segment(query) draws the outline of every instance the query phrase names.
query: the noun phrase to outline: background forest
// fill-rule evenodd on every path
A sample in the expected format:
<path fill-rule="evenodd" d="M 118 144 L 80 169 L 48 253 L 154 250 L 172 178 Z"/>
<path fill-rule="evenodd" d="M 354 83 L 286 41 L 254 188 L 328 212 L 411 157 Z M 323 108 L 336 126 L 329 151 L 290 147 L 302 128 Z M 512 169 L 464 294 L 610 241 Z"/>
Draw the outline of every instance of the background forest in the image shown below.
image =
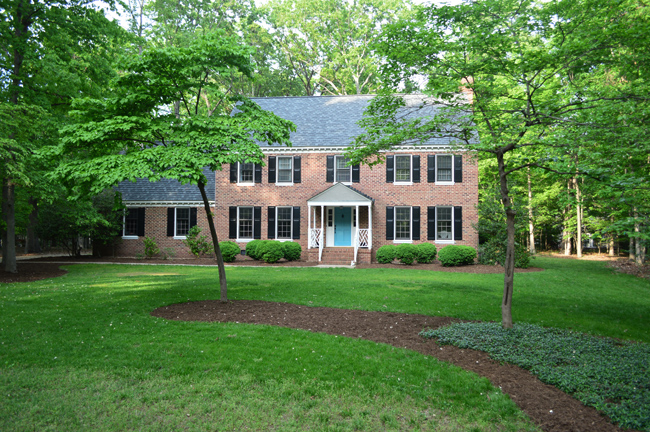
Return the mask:
<path fill-rule="evenodd" d="M 240 97 L 371 94 L 395 91 L 430 94 L 440 72 L 431 65 L 448 53 L 464 53 L 482 66 L 470 73 L 448 68 L 446 77 L 477 77 L 477 82 L 464 80 L 477 94 L 497 93 L 505 86 L 516 89 L 508 79 L 517 74 L 503 65 L 519 53 L 532 70 L 535 62 L 552 67 L 551 58 L 562 58 L 561 51 L 544 32 L 551 30 L 565 44 L 569 41 L 580 61 L 559 62 L 547 77 L 510 98 L 532 101 L 535 91 L 556 95 L 537 108 L 548 120 L 534 145 L 525 145 L 503 155 L 506 167 L 518 167 L 508 174 L 509 196 L 516 213 L 515 235 L 519 250 L 556 250 L 581 257 L 584 250 L 626 256 L 643 264 L 650 235 L 648 217 L 650 212 L 648 115 L 649 5 L 640 0 L 618 1 L 567 0 L 547 2 L 496 0 L 468 2 L 456 7 L 418 6 L 406 0 L 271 0 L 261 6 L 250 0 L 203 1 L 129 0 L 122 5 L 78 0 L 56 1 L 0 1 L 0 178 L 2 182 L 2 237 L 4 270 L 15 271 L 15 251 L 36 252 L 51 245 L 65 245 L 73 253 L 79 252 L 78 238 L 90 238 L 97 242 L 109 242 L 121 228 L 122 219 L 112 216 L 121 206 L 119 196 L 99 195 L 64 174 L 66 166 L 98 149 L 67 152 L 68 136 L 80 112 L 89 115 L 91 101 L 120 92 L 116 84 L 125 67 L 150 50 L 178 50 L 215 37 L 249 48 L 247 66 L 234 73 L 222 74 L 218 85 L 226 114 Z M 478 151 L 480 172 L 479 231 L 482 246 L 505 251 L 506 223 L 497 159 Z M 481 8 L 492 10 L 505 25 L 483 34 Z M 167 111 L 179 117 L 181 109 L 179 101 L 167 104 Z M 450 30 L 428 35 L 426 23 Z M 526 25 L 513 31 L 524 13 Z M 522 114 L 514 109 L 507 114 L 514 120 Z M 532 122 L 516 126 L 529 131 Z M 419 51 L 422 59 L 408 60 Z M 449 46 L 436 53 L 433 46 Z M 84 141 L 92 142 L 90 130 Z M 121 17 L 112 22 L 106 15 Z M 561 122 L 553 112 L 562 112 Z M 479 75 L 491 78 L 479 82 Z"/>

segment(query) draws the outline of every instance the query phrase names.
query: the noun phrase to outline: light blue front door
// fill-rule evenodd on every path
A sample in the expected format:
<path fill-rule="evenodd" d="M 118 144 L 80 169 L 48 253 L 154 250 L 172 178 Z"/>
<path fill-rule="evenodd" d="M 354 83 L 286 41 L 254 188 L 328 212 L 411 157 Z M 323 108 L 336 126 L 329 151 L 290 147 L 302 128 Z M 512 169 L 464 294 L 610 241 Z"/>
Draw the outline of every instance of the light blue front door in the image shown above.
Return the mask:
<path fill-rule="evenodd" d="M 352 212 L 350 207 L 337 208 L 334 210 L 334 225 L 335 229 L 334 242 L 334 246 L 351 246 L 352 244 L 351 238 L 352 228 Z"/>

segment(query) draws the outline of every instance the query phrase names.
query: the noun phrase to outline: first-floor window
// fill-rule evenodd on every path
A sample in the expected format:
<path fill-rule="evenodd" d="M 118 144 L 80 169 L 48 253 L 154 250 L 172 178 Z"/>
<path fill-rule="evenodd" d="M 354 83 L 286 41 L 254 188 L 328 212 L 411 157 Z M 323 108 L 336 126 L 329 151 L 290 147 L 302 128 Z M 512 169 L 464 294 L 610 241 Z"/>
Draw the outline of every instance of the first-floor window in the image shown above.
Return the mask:
<path fill-rule="evenodd" d="M 436 225 L 436 240 L 453 240 L 452 227 L 452 219 L 453 207 L 437 207 L 436 210 L 437 213 L 436 218 L 437 227 Z"/>
<path fill-rule="evenodd" d="M 411 207 L 395 207 L 395 240 L 411 240 Z"/>
<path fill-rule="evenodd" d="M 238 207 L 238 238 L 243 239 L 253 239 L 253 207 Z"/>
<path fill-rule="evenodd" d="M 138 214 L 139 208 L 129 208 L 125 210 L 124 221 L 124 225 L 123 236 L 138 236 Z"/>
<path fill-rule="evenodd" d="M 185 236 L 188 234 L 190 227 L 190 208 L 176 208 L 175 229 L 175 236 Z"/>
<path fill-rule="evenodd" d="M 292 207 L 276 207 L 277 214 L 276 221 L 277 225 L 276 238 L 279 239 L 292 239 Z"/>

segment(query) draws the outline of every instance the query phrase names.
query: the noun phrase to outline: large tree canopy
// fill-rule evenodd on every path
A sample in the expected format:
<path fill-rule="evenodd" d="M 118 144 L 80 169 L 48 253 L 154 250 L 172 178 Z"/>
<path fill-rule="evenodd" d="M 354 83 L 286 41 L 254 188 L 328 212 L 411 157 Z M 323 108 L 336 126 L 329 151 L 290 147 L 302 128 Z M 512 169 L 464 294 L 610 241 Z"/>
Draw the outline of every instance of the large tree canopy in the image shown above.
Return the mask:
<path fill-rule="evenodd" d="M 582 138 L 602 134 L 623 137 L 616 142 L 620 154 L 623 147 L 649 146 L 648 141 L 638 141 L 639 135 L 629 131 L 630 125 L 640 126 L 647 117 L 649 65 L 647 51 L 650 28 L 646 7 L 634 0 L 558 0 L 544 1 L 522 0 L 483 0 L 452 6 L 421 8 L 413 18 L 388 26 L 379 39 L 377 49 L 386 58 L 382 73 L 387 85 L 384 95 L 373 100 L 363 124 L 368 132 L 359 137 L 349 154 L 353 160 L 376 162 L 380 151 L 409 140 L 421 142 L 432 136 L 446 135 L 455 138 L 459 147 L 492 155 L 497 162 L 501 200 L 506 214 L 508 235 L 502 308 L 503 326 L 512 327 L 511 305 L 514 281 L 515 211 L 510 195 L 508 176 L 521 169 L 536 166 L 562 172 L 574 149 L 591 141 Z M 400 115 L 401 99 L 389 94 L 415 75 L 419 75 L 426 81 L 422 106 L 434 104 L 438 107 L 435 114 L 425 118 Z M 523 150 L 537 148 L 534 154 Z"/>
<path fill-rule="evenodd" d="M 76 157 L 61 164 L 54 173 L 71 186 L 98 192 L 127 179 L 145 178 L 154 181 L 164 178 L 197 185 L 201 191 L 219 265 L 222 300 L 226 300 L 226 279 L 217 238 L 205 189 L 206 179 L 202 169 L 220 170 L 224 163 L 246 162 L 263 163 L 263 155 L 258 143 L 289 145 L 289 134 L 294 128 L 292 123 L 263 110 L 254 102 L 233 94 L 228 84 L 235 73 L 251 77 L 250 50 L 235 37 L 226 37 L 220 30 L 197 38 L 184 47 L 164 47 L 146 50 L 139 56 L 127 57 L 121 67 L 122 73 L 114 82 L 111 94 L 104 98 L 79 100 L 73 113 L 76 123 L 64 128 L 62 141 L 57 153 L 63 158 L 72 154 Z"/>

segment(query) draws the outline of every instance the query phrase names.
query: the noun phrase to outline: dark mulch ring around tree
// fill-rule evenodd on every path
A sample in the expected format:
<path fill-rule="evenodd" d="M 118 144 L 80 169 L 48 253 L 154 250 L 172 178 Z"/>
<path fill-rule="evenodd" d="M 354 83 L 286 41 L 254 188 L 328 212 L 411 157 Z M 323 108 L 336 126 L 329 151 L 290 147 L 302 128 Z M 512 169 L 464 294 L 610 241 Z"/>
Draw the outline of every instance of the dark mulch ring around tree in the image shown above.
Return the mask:
<path fill-rule="evenodd" d="M 30 261 L 18 261 L 17 264 L 18 273 L 9 273 L 0 268 L 0 283 L 5 283 L 28 282 L 61 276 L 67 274 L 67 271 L 60 268 L 60 264 L 46 263 Z"/>
<path fill-rule="evenodd" d="M 302 306 L 293 304 L 243 300 L 224 302 L 212 301 L 191 302 L 171 305 L 154 310 L 151 315 L 171 320 L 215 322 L 233 322 L 271 325 L 364 339 L 408 349 L 432 356 L 488 378 L 494 385 L 500 388 L 544 431 L 589 431 L 621 431 L 593 408 L 584 406 L 581 402 L 552 386 L 543 383 L 529 372 L 516 366 L 494 362 L 484 352 L 439 345 L 433 340 L 424 338 L 418 335 L 424 329 L 440 327 L 460 320 L 451 318 L 387 312 L 379 312 Z"/>

